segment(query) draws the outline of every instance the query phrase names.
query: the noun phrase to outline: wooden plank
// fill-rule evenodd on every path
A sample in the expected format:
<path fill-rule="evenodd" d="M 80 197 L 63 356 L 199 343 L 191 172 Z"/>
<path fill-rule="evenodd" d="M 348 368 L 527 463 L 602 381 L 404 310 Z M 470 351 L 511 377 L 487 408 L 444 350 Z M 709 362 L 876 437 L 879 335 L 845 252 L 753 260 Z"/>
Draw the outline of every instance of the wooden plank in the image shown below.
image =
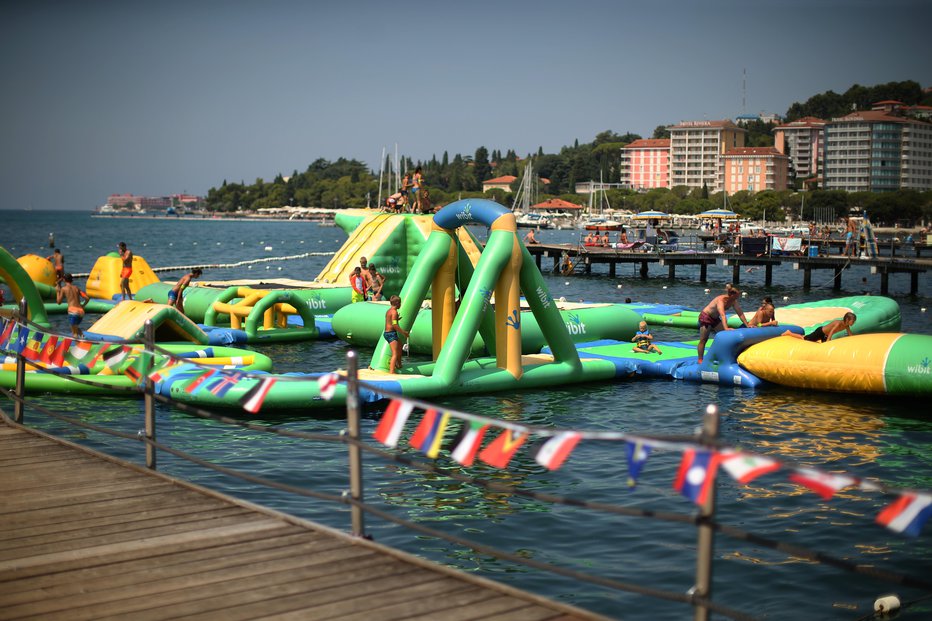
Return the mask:
<path fill-rule="evenodd" d="M 168 607 L 178 602 L 202 600 L 212 586 L 219 585 L 227 589 L 221 593 L 228 595 L 242 590 L 247 583 L 252 591 L 300 577 L 306 566 L 310 565 L 314 573 L 332 574 L 332 563 L 329 571 L 312 555 L 305 554 L 298 556 L 293 554 L 287 557 L 269 562 L 234 564 L 230 563 L 208 572 L 193 572 L 189 574 L 169 574 L 164 578 L 151 580 L 142 572 L 137 572 L 135 582 L 114 588 L 107 588 L 54 599 L 47 598 L 3 609 L 4 615 L 9 614 L 11 618 L 29 615 L 41 615 L 45 618 L 53 618 L 56 613 L 73 620 L 96 619 L 112 615 L 130 615 L 136 620 L 138 611 L 151 609 L 166 618 Z M 348 555 L 346 546 L 320 555 L 337 564 L 344 564 L 367 557 L 374 562 L 385 561 L 370 550 L 354 550 L 355 555 Z M 265 574 L 269 574 L 265 582 L 255 582 Z M 269 569 L 274 567 L 276 571 L 270 574 Z"/>
<path fill-rule="evenodd" d="M 73 542 L 82 545 L 93 545 L 95 541 L 117 541 L 127 538 L 133 538 L 143 534 L 156 534 L 167 528 L 172 529 L 188 525 L 199 526 L 205 522 L 226 519 L 231 517 L 252 515 L 248 509 L 214 504 L 198 513 L 183 511 L 171 515 L 144 519 L 138 514 L 129 516 L 126 520 L 114 524 L 102 525 L 89 524 L 82 527 L 64 527 L 60 525 L 48 525 L 32 535 L 4 539 L 5 552 L 25 548 L 40 549 L 55 543 L 69 545 Z"/>
<path fill-rule="evenodd" d="M 259 617 L 287 619 L 399 619 L 441 617 L 453 621 L 482 618 L 533 621 L 549 619 L 602 618 L 506 587 L 502 587 L 311 523 L 234 500 L 131 465 L 100 458 L 83 449 L 63 445 L 0 425 L 0 455 L 5 455 L 3 475 L 0 479 L 0 517 L 6 528 L 0 532 L 0 618 L 68 619 L 138 619 L 191 618 L 229 621 Z"/>
<path fill-rule="evenodd" d="M 240 564 L 258 561 L 298 552 L 311 554 L 342 545 L 327 538 L 310 539 L 307 531 L 301 529 L 291 534 L 263 538 L 243 543 L 235 543 L 120 562 L 40 575 L 4 582 L 4 591 L 11 593 L 1 597 L 5 606 L 53 597 L 62 597 L 74 594 L 112 588 L 144 580 L 154 580 L 169 576 L 196 571 L 209 571 L 233 562 Z"/>

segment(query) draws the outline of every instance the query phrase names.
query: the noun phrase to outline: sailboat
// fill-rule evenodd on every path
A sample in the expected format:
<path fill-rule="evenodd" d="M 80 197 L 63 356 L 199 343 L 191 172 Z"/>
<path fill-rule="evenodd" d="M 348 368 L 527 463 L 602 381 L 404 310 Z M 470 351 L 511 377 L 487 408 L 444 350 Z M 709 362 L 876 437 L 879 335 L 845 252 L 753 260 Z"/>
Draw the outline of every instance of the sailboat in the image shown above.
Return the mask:
<path fill-rule="evenodd" d="M 534 200 L 536 185 L 536 180 L 534 176 L 532 161 L 528 161 L 520 184 L 514 198 L 512 209 L 516 217 L 516 223 L 518 227 L 542 229 L 554 228 L 551 216 L 537 212 L 530 212 L 530 206 Z"/>
<path fill-rule="evenodd" d="M 622 223 L 603 216 L 603 203 L 608 203 L 603 184 L 601 174 L 600 179 L 599 189 L 595 192 L 590 191 L 588 210 L 589 217 L 583 224 L 583 229 L 591 231 L 615 231 L 620 230 L 624 227 Z M 594 212 L 594 202 L 598 200 L 598 216 Z M 608 208 L 611 209 L 610 203 Z"/>

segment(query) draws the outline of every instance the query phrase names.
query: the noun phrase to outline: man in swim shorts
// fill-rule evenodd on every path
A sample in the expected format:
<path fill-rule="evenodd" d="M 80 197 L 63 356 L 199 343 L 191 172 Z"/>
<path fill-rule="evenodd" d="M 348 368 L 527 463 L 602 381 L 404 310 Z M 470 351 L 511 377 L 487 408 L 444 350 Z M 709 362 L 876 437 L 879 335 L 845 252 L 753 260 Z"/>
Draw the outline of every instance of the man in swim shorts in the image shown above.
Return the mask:
<path fill-rule="evenodd" d="M 63 298 L 67 301 L 67 309 L 68 319 L 72 334 L 76 338 L 80 338 L 84 336 L 79 326 L 84 316 L 85 312 L 84 308 L 89 300 L 87 294 L 79 290 L 77 286 L 73 285 L 73 276 L 69 273 L 63 274 L 63 284 L 58 288 L 56 296 L 57 303 L 61 303 Z"/>
<path fill-rule="evenodd" d="M 698 362 L 702 364 L 705 346 L 710 334 L 733 329 L 727 326 L 726 309 L 733 308 L 745 327 L 748 327 L 748 322 L 738 302 L 740 291 L 729 283 L 726 287 L 726 293 L 715 297 L 699 314 L 699 340 L 697 348 Z"/>
<path fill-rule="evenodd" d="M 119 252 L 122 263 L 121 278 L 120 284 L 121 288 L 122 300 L 133 299 L 129 283 L 130 276 L 132 275 L 133 253 L 127 247 L 125 243 L 121 241 L 118 245 Z"/>
<path fill-rule="evenodd" d="M 168 294 L 168 304 L 174 307 L 184 314 L 184 308 L 183 293 L 190 283 L 192 279 L 201 277 L 202 269 L 195 268 L 188 274 L 182 277 L 173 287 Z"/>
<path fill-rule="evenodd" d="M 400 296 L 394 295 L 390 297 L 390 307 L 385 316 L 385 329 L 383 336 L 389 344 L 391 351 L 391 357 L 389 367 L 389 373 L 394 374 L 401 364 L 402 352 L 402 344 L 398 338 L 398 331 L 407 339 L 410 334 L 398 325 L 401 318 L 399 312 L 401 301 Z"/>

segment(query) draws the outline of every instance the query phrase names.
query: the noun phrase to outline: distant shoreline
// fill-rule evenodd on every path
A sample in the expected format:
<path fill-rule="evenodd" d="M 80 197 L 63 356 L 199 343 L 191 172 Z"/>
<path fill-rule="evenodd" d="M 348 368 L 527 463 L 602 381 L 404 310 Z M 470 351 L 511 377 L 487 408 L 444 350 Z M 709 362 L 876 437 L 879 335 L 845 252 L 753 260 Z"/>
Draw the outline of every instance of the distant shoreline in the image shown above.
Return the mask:
<path fill-rule="evenodd" d="M 267 222 L 271 221 L 286 222 L 300 222 L 322 224 L 333 224 L 334 220 L 332 217 L 328 218 L 292 218 L 270 217 L 234 217 L 212 216 L 180 216 L 150 215 L 110 214 L 92 213 L 91 218 L 118 219 L 141 220 L 202 221 L 210 222 L 213 221 L 236 222 Z"/>

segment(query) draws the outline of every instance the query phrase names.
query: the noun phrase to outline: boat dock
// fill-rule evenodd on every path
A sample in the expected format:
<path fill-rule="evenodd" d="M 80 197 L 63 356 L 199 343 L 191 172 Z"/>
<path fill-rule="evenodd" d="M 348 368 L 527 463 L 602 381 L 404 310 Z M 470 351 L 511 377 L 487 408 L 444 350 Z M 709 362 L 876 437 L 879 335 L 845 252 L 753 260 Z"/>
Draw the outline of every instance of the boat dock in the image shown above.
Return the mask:
<path fill-rule="evenodd" d="M 0 618 L 84 619 L 131 618 L 135 621 L 170 618 L 234 620 L 255 618 L 298 619 L 338 618 L 344 621 L 376 619 L 426 619 L 545 620 L 596 619 L 605 618 L 474 576 L 468 575 L 327 527 L 232 498 L 38 432 L 0 423 L 0 488 L 3 528 L 0 540 Z"/>
<path fill-rule="evenodd" d="M 572 244 L 534 244 L 526 246 L 540 270 L 559 272 L 564 253 L 573 263 L 575 267 L 587 274 L 591 273 L 593 265 L 603 264 L 608 266 L 608 275 L 615 278 L 618 264 L 630 264 L 639 267 L 640 278 L 649 278 L 649 265 L 654 264 L 667 269 L 669 279 L 675 278 L 677 266 L 699 265 L 699 282 L 707 282 L 708 266 L 719 264 L 732 267 L 732 282 L 739 285 L 742 268 L 753 267 L 763 267 L 765 271 L 765 285 L 770 286 L 773 281 L 773 267 L 788 263 L 796 270 L 803 272 L 803 289 L 810 289 L 813 271 L 830 270 L 834 271 L 833 290 L 840 290 L 842 285 L 842 272 L 852 265 L 870 266 L 871 271 L 881 275 L 881 295 L 888 295 L 890 275 L 901 273 L 908 274 L 910 278 L 910 295 L 917 295 L 919 287 L 919 275 L 927 272 L 932 266 L 932 259 L 910 259 L 891 257 L 880 257 L 868 259 L 852 258 L 837 255 L 819 256 L 773 255 L 758 256 L 750 254 L 711 252 L 644 252 L 636 250 L 622 250 L 609 247 L 583 246 Z M 552 265 L 545 268 L 542 264 L 545 259 L 552 259 Z"/>

